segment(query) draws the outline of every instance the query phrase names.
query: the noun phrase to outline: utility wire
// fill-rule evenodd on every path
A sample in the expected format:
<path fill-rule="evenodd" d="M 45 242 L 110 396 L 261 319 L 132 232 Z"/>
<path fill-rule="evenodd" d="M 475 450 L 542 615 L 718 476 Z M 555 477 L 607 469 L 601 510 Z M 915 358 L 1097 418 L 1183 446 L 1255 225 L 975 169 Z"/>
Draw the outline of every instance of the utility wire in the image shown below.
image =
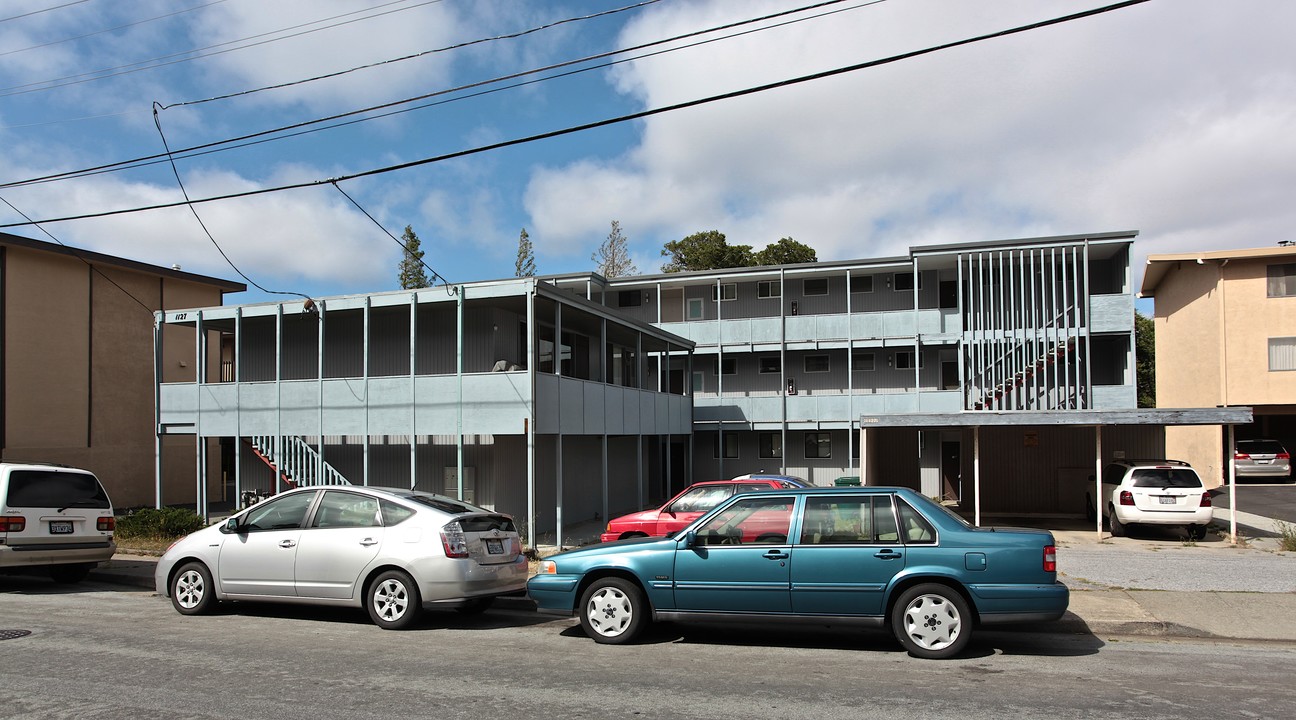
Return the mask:
<path fill-rule="evenodd" d="M 152 317 L 154 310 L 102 271 L 85 257 L 80 250 L 67 245 L 44 228 L 40 223 L 32 221 L 28 215 L 20 210 L 5 198 L 0 197 L 0 202 L 2 202 L 15 212 L 27 219 L 29 224 L 34 226 L 56 243 L 66 249 L 75 257 L 87 265 L 92 271 L 107 281 L 133 300 L 137 304 L 143 308 Z"/>
<path fill-rule="evenodd" d="M 250 284 L 263 292 L 268 294 L 291 295 L 304 298 L 308 303 L 307 308 L 314 307 L 314 301 L 306 294 L 290 291 L 280 291 L 270 290 L 262 286 L 237 267 L 214 237 L 194 207 L 173 159 L 171 161 L 171 168 L 181 191 L 185 199 L 185 203 L 179 203 L 187 206 L 208 238 L 228 264 L 236 273 Z M 169 159 L 170 155 L 169 145 L 161 125 L 157 107 L 155 103 L 153 114 L 155 125 L 158 131 Z"/>
<path fill-rule="evenodd" d="M 213 5 L 225 2 L 227 0 L 214 0 L 203 4 L 179 10 L 159 16 L 131 22 L 113 27 L 62 39 L 43 43 L 19 49 L 0 52 L 0 57 L 19 53 L 83 39 L 97 35 L 113 32 L 190 12 Z"/>
<path fill-rule="evenodd" d="M 186 202 L 201 203 L 248 197 L 282 191 L 312 187 L 383 174 L 599 128 L 670 112 L 764 92 L 889 64 L 945 50 L 1070 22 L 1145 3 L 1151 0 L 1127 0 L 1118 3 L 1017 27 L 829 70 L 638 112 L 533 135 L 336 177 L 208 197 Z M 52 218 L 40 222 L 59 222 L 111 216 L 176 207 L 187 203 L 176 202 Z M 18 227 L 29 223 L 0 224 L 0 228 Z"/>
<path fill-rule="evenodd" d="M 0 89 L 0 97 L 20 95 L 106 79 L 228 53 L 305 35 L 424 6 L 439 3 L 444 0 L 427 0 L 418 4 L 324 26 L 234 47 L 227 46 L 294 30 L 352 15 L 403 3 L 410 0 L 395 0 L 386 4 L 342 14 L 293 26 L 196 49 L 184 51 L 123 65 Z"/>
<path fill-rule="evenodd" d="M 52 11 L 83 3 L 90 0 L 75 0 L 62 4 L 9 17 L 0 18 L 0 22 L 6 22 Z"/>
<path fill-rule="evenodd" d="M 410 248 L 393 234 L 351 196 L 347 193 L 335 182 L 331 182 L 334 188 L 348 199 L 355 207 L 404 250 L 407 257 L 412 257 L 418 260 L 421 265 L 432 274 L 432 280 L 440 279 L 444 284 L 448 293 L 453 295 L 455 291 L 451 291 L 451 286 L 449 280 L 439 274 L 420 257 L 415 256 L 410 252 Z"/>
<path fill-rule="evenodd" d="M 217 152 L 349 125 L 369 120 L 387 117 L 406 111 L 390 112 L 301 132 L 279 135 L 288 131 L 354 116 L 543 72 L 558 69 L 712 33 L 809 11 L 841 3 L 847 0 L 825 0 L 813 4 L 686 33 L 634 46 L 623 48 L 434 92 L 226 139 L 179 149 L 174 152 L 175 157 L 183 159 Z M 164 161 L 164 155 L 158 154 L 93 167 L 0 184 L 0 189 L 50 182 L 65 179 L 90 176 L 123 169 L 143 167 Z M 506 86 L 500 89 L 510 89 L 545 80 L 560 78 L 633 60 L 738 36 L 748 33 L 736 33 L 705 41 L 551 76 L 537 80 Z M 821 17 L 832 12 L 789 21 L 750 31 L 754 32 Z M 887 0 L 869 0 L 834 12 L 842 12 L 881 3 Z M 442 101 L 409 108 L 415 110 L 450 102 Z M 253 142 L 245 142 L 272 135 L 280 136 Z M 456 100 L 480 96 L 488 93 L 480 92 Z"/>

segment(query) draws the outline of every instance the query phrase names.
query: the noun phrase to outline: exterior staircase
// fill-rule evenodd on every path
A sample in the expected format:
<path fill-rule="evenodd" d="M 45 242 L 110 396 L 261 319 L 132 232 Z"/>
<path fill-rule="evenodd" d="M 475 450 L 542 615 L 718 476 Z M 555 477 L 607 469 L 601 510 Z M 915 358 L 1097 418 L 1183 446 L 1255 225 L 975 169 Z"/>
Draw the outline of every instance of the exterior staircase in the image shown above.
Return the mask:
<path fill-rule="evenodd" d="M 1059 361 L 1075 350 L 1077 341 L 1074 336 L 1062 342 L 1054 342 L 1035 361 L 993 387 L 987 388 L 980 399 L 973 403 L 973 409 L 977 410 L 996 409 L 1000 401 L 1026 386 L 1038 374 Z"/>
<path fill-rule="evenodd" d="M 277 479 L 290 489 L 298 487 L 326 485 L 352 485 L 336 468 L 326 462 L 314 448 L 299 436 L 283 436 L 278 438 L 278 444 L 275 436 L 252 436 L 243 439 L 253 454 L 275 472 Z M 242 498 L 244 506 L 257 501 L 261 494 L 250 490 L 251 497 Z"/>

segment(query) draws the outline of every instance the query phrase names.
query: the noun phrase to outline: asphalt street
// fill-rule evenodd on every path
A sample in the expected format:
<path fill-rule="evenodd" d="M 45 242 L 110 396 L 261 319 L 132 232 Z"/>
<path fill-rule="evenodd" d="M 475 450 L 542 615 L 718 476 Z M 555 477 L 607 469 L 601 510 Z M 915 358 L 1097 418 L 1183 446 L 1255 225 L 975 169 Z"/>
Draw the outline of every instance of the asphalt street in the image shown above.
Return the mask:
<path fill-rule="evenodd" d="M 1236 484 L 1238 510 L 1279 520 L 1296 525 L 1296 484 L 1286 483 L 1243 481 Z M 1212 501 L 1217 507 L 1231 507 L 1228 486 L 1220 488 L 1213 496 Z"/>

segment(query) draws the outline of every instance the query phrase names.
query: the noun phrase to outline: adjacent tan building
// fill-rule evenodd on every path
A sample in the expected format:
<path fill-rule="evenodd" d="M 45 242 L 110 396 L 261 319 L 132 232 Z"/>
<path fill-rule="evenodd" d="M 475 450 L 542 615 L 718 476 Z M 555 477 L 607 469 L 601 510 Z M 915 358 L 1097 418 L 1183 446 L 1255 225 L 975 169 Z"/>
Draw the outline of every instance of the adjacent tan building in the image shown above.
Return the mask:
<path fill-rule="evenodd" d="M 1236 428 L 1237 438 L 1275 438 L 1290 449 L 1296 445 L 1296 245 L 1278 247 L 1148 256 L 1140 297 L 1155 298 L 1157 405 L 1164 408 L 1228 406 L 1253 406 L 1255 422 Z M 1228 469 L 1227 429 L 1216 426 L 1166 427 L 1166 455 L 1191 462 L 1208 484 L 1225 482 Z"/>
<path fill-rule="evenodd" d="M 90 469 L 100 477 L 118 508 L 153 504 L 155 496 L 154 311 L 175 308 L 220 305 L 224 294 L 247 289 L 241 284 L 8 234 L 0 233 L 0 442 L 4 460 L 55 462 Z M 160 371 L 166 380 L 194 379 L 194 333 L 168 330 Z M 192 440 L 167 453 L 168 463 L 186 464 L 187 473 L 175 472 L 175 487 L 164 493 L 170 503 L 192 500 L 196 492 L 191 480 L 195 457 Z"/>

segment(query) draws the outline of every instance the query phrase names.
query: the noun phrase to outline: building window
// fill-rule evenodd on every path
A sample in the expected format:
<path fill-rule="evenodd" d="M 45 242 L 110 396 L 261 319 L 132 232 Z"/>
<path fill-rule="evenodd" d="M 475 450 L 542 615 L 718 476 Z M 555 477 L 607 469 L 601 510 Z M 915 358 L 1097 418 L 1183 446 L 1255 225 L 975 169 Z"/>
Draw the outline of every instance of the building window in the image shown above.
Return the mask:
<path fill-rule="evenodd" d="M 699 298 L 689 298 L 687 301 L 687 320 L 700 320 L 704 318 L 704 306 L 703 299 Z"/>
<path fill-rule="evenodd" d="M 737 375 L 736 364 L 736 358 L 723 358 L 720 362 L 720 370 L 722 375 Z"/>
<path fill-rule="evenodd" d="M 1296 263 L 1272 265 L 1267 267 L 1267 297 L 1291 297 L 1296 296 Z"/>
<path fill-rule="evenodd" d="M 701 371 L 694 371 L 692 374 L 692 391 L 694 394 L 704 392 L 705 388 L 704 381 L 705 374 Z"/>
<path fill-rule="evenodd" d="M 1296 371 L 1296 337 L 1268 338 L 1268 349 L 1269 371 Z"/>
<path fill-rule="evenodd" d="M 923 368 L 922 357 L 912 350 L 904 350 L 895 352 L 895 368 L 900 369 L 913 369 L 915 366 L 915 356 L 917 359 L 917 367 Z"/>
<path fill-rule="evenodd" d="M 642 305 L 643 297 L 641 291 L 635 290 L 628 290 L 618 292 L 618 307 L 637 307 Z"/>
<path fill-rule="evenodd" d="M 757 291 L 758 298 L 764 299 L 769 298 L 777 298 L 781 297 L 781 282 L 776 280 L 771 281 L 759 281 L 757 284 Z"/>
<path fill-rule="evenodd" d="M 812 296 L 825 296 L 829 294 L 829 286 L 827 278 L 808 278 L 803 281 L 803 295 L 807 297 Z"/>
<path fill-rule="evenodd" d="M 739 456 L 739 436 L 735 433 L 723 433 L 724 451 L 724 459 L 737 459 Z M 713 458 L 720 458 L 720 452 L 721 434 L 717 433 L 713 435 Z"/>
<path fill-rule="evenodd" d="M 828 355 L 807 355 L 804 359 L 804 371 L 807 373 L 825 373 L 830 371 L 830 359 Z"/>
<path fill-rule="evenodd" d="M 893 288 L 896 291 L 912 291 L 914 288 L 914 273 L 894 273 Z M 917 275 L 918 288 L 922 289 L 922 276 L 920 272 Z"/>
<path fill-rule="evenodd" d="M 759 358 L 759 374 L 777 374 L 781 372 L 781 359 L 777 356 L 769 356 Z"/>
<path fill-rule="evenodd" d="M 831 434 L 826 432 L 807 432 L 805 435 L 805 458 L 809 459 L 832 458 Z"/>
<path fill-rule="evenodd" d="M 853 360 L 853 372 L 871 372 L 875 370 L 875 355 L 871 352 L 854 351 L 852 356 Z"/>
<path fill-rule="evenodd" d="M 873 293 L 873 275 L 862 275 L 860 276 L 852 276 L 850 282 L 850 293 Z"/>
<path fill-rule="evenodd" d="M 736 300 L 737 294 L 737 285 L 734 283 L 728 283 L 717 286 L 712 286 L 712 291 L 713 301 L 715 301 L 718 295 L 719 299 L 723 301 L 732 301 Z"/>
<path fill-rule="evenodd" d="M 783 457 L 782 436 L 780 432 L 763 432 L 759 434 L 759 456 L 763 459 L 778 459 Z"/>

